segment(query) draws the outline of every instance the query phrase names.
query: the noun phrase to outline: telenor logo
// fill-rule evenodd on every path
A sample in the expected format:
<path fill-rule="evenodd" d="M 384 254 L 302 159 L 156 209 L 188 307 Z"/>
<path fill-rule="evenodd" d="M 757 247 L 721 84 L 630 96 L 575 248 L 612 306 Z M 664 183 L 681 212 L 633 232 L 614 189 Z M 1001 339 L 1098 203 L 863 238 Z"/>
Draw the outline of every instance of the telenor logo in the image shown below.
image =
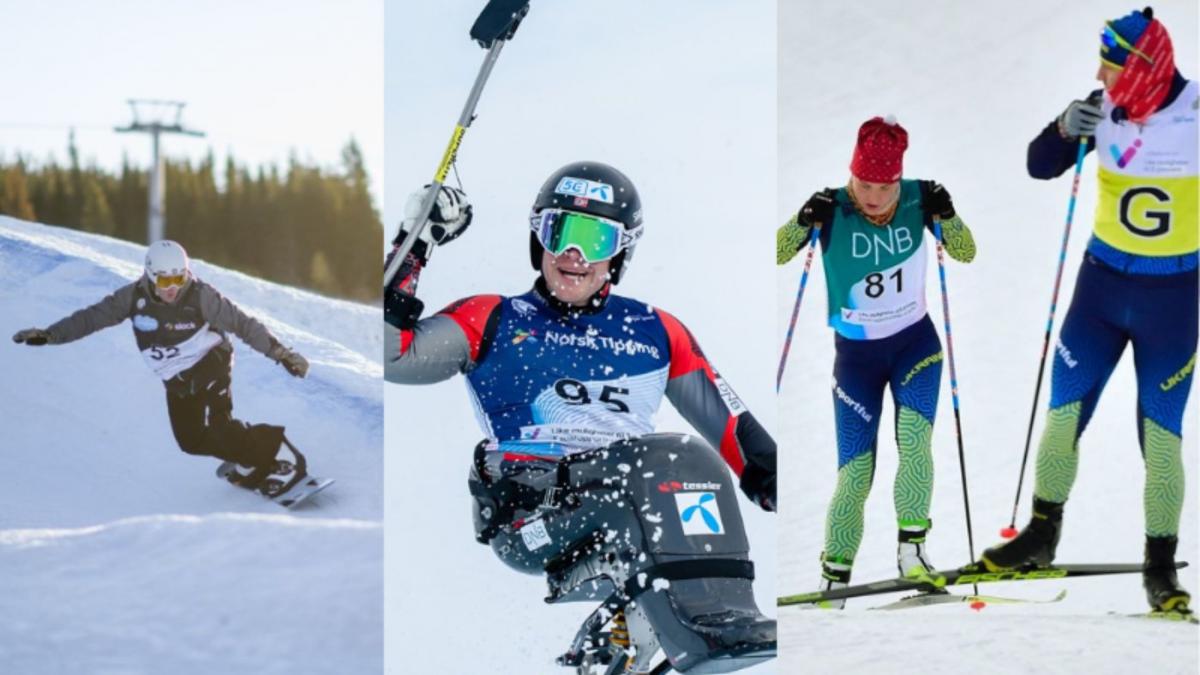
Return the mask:
<path fill-rule="evenodd" d="M 1142 146 L 1142 139 L 1135 139 L 1132 145 L 1125 149 L 1123 152 L 1117 144 L 1111 144 L 1109 150 L 1112 155 L 1114 160 L 1119 168 L 1125 168 L 1136 154 L 1138 149 Z"/>
<path fill-rule="evenodd" d="M 711 492 L 678 492 L 674 494 L 682 528 L 685 535 L 724 535 L 723 524 L 715 494 Z"/>
<path fill-rule="evenodd" d="M 600 201 L 609 204 L 613 204 L 613 187 L 606 183 L 573 177 L 563 177 L 556 186 L 554 191 L 559 194 L 583 199 Z M 635 215 L 635 223 L 639 219 Z"/>

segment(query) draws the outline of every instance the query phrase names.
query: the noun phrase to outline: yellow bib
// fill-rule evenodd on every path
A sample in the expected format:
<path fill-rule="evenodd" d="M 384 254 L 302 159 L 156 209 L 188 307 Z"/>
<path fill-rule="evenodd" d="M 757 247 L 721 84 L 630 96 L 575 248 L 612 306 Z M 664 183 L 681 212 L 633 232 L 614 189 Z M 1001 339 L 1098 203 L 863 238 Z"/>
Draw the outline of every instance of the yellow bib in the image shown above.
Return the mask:
<path fill-rule="evenodd" d="M 1099 158 L 1099 191 L 1094 233 L 1101 241 L 1121 251 L 1144 256 L 1174 256 L 1196 252 L 1200 245 L 1200 223 L 1197 206 L 1200 177 L 1198 170 L 1197 144 L 1200 127 L 1197 123 L 1200 86 L 1192 80 L 1168 107 L 1155 113 L 1141 126 L 1128 122 L 1118 124 L 1111 121 L 1112 102 L 1106 96 L 1102 108 L 1105 117 L 1097 129 L 1096 148 Z"/>

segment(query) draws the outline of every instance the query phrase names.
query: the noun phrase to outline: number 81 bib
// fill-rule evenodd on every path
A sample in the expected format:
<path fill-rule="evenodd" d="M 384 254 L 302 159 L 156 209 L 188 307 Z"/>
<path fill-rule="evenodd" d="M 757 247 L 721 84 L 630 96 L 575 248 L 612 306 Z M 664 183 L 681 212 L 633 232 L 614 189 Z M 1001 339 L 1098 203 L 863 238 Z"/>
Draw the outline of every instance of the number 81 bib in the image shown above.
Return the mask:
<path fill-rule="evenodd" d="M 852 209 L 837 209 L 822 258 L 827 283 L 829 323 L 840 335 L 852 339 L 878 339 L 892 335 L 917 322 L 926 315 L 925 280 L 928 252 L 924 240 L 923 215 L 920 208 L 920 193 L 916 181 L 901 181 L 899 204 L 892 222 L 885 226 L 874 225 Z M 839 202 L 848 203 L 850 198 L 842 189 L 839 193 Z"/>

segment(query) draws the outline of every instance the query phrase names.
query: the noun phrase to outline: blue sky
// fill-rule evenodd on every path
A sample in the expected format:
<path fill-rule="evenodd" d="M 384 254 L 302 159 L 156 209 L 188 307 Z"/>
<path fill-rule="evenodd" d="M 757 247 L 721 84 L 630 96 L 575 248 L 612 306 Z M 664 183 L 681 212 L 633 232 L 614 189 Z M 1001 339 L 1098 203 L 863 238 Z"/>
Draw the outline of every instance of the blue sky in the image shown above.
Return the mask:
<path fill-rule="evenodd" d="M 52 153 L 60 160 L 65 160 L 68 128 L 74 126 L 81 155 L 105 166 L 118 166 L 124 152 L 137 163 L 149 162 L 150 142 L 145 134 L 114 134 L 112 128 L 130 122 L 129 97 L 187 100 L 184 124 L 208 133 L 205 139 L 164 136 L 167 156 L 201 156 L 211 147 L 221 162 L 229 150 L 242 162 L 285 162 L 290 151 L 324 165 L 337 165 L 343 143 L 353 135 L 363 147 L 378 206 L 381 202 L 383 150 L 383 1 L 375 0 L 328 2 L 274 0 L 187 2 L 183 0 L 124 0 L 118 3 L 96 3 L 73 0 L 38 3 L 9 1 L 4 6 L 5 101 L 0 113 L 0 152 L 10 159 L 16 151 L 42 160 Z"/>

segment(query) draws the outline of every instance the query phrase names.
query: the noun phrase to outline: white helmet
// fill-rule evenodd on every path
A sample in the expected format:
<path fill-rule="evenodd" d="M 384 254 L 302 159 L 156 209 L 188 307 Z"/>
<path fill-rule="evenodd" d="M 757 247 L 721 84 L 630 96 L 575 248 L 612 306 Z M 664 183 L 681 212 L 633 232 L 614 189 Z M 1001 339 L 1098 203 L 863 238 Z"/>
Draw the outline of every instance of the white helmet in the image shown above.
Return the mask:
<path fill-rule="evenodd" d="M 168 240 L 156 241 L 148 247 L 145 259 L 145 271 L 150 280 L 156 284 L 165 287 L 176 285 L 180 286 L 185 285 L 190 278 L 189 260 L 186 252 L 182 246 L 176 242 Z"/>

